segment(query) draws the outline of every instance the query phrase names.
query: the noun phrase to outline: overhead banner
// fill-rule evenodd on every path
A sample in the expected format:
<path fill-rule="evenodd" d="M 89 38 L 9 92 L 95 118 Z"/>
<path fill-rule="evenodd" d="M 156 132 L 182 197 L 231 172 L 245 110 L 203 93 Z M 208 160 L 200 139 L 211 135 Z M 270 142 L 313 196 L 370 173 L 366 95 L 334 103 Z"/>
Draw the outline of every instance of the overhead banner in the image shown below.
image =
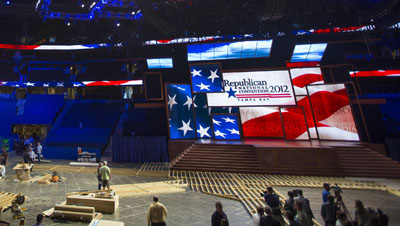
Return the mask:
<path fill-rule="evenodd" d="M 224 93 L 207 93 L 208 107 L 245 106 L 279 106 L 296 105 L 293 89 L 289 73 L 287 70 L 281 70 L 279 71 L 265 71 L 241 72 L 223 73 L 224 82 L 223 83 L 225 91 Z"/>

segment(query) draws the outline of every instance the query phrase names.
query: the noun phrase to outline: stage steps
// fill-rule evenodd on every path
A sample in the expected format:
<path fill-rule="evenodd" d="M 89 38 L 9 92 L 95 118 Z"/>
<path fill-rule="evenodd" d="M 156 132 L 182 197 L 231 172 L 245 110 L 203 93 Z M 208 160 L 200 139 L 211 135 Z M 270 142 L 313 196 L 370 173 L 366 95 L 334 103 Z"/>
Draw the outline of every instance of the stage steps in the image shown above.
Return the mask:
<path fill-rule="evenodd" d="M 193 144 L 186 149 L 179 157 L 172 162 L 172 169 L 177 170 L 196 170 L 205 171 L 228 172 L 261 172 L 262 169 L 257 158 L 257 156 L 253 146 L 249 145 L 207 144 Z"/>
<path fill-rule="evenodd" d="M 400 178 L 400 163 L 393 160 L 376 151 L 369 147 L 359 148 L 336 148 L 338 156 L 339 164 L 341 170 L 345 176 L 360 177 L 395 178 Z"/>

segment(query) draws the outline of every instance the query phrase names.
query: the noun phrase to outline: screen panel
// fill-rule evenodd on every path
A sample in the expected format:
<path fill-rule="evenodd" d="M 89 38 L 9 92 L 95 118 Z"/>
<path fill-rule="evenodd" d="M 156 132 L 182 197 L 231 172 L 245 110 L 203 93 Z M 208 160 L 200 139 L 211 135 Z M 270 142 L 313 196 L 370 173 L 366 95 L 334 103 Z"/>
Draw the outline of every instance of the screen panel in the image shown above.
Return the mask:
<path fill-rule="evenodd" d="M 250 41 L 222 42 L 216 43 L 194 44 L 187 45 L 187 51 L 188 61 L 198 61 L 215 60 L 238 59 L 250 58 L 261 57 L 269 57 L 272 44 L 272 40 L 252 40 Z"/>
<path fill-rule="evenodd" d="M 322 58 L 324 53 L 327 46 L 327 43 L 318 43 L 316 44 L 306 44 L 296 45 L 291 59 L 291 62 L 317 62 L 321 61 Z"/>
<path fill-rule="evenodd" d="M 288 70 L 281 70 L 279 71 L 265 71 L 243 72 L 239 72 L 223 73 L 224 79 L 224 83 L 225 93 L 207 93 L 208 106 L 213 107 L 250 106 L 269 106 L 292 105 L 296 105 L 291 81 Z"/>
<path fill-rule="evenodd" d="M 307 95 L 306 85 L 317 84 L 324 84 L 324 81 L 322 73 L 320 68 L 319 67 L 315 67 L 313 68 L 302 68 L 290 69 L 290 72 L 292 80 L 294 91 L 296 96 L 303 95 Z"/>
<path fill-rule="evenodd" d="M 400 75 L 400 70 L 377 70 L 375 71 L 359 71 L 349 72 L 351 77 L 399 77 Z"/>
<path fill-rule="evenodd" d="M 240 131 L 238 118 L 237 115 L 233 114 L 213 114 L 212 116 L 213 126 L 214 138 L 217 140 L 239 140 L 241 139 L 241 135 Z"/>
<path fill-rule="evenodd" d="M 217 63 L 211 64 L 190 64 L 190 68 L 192 85 L 193 91 L 194 93 L 217 92 L 224 92 L 222 73 L 221 64 Z"/>
<path fill-rule="evenodd" d="M 195 112 L 197 131 L 198 138 L 203 139 L 211 139 L 213 133 L 211 127 L 212 129 L 211 112 L 211 108 L 208 107 L 206 99 L 206 95 L 202 93 L 198 93 L 193 95 L 193 99 Z"/>
<path fill-rule="evenodd" d="M 254 138 L 263 138 L 261 137 L 270 138 L 284 138 L 284 135 L 282 126 L 282 122 L 280 116 L 279 107 L 240 107 L 240 114 L 242 125 L 243 137 L 249 138 L 253 137 Z"/>
<path fill-rule="evenodd" d="M 291 108 L 280 108 L 284 128 L 285 134 L 285 138 L 289 140 L 309 140 L 310 138 L 308 131 L 305 113 L 302 107 L 295 107 Z"/>
<path fill-rule="evenodd" d="M 344 84 L 332 84 L 328 85 L 315 85 L 307 86 L 308 92 L 310 96 L 310 100 L 316 122 L 317 122 L 317 128 L 320 139 L 331 140 L 340 140 L 359 141 L 358 132 L 354 120 L 352 111 L 346 89 Z"/>
<path fill-rule="evenodd" d="M 170 139 L 192 139 L 196 138 L 196 130 L 193 106 L 191 87 L 189 84 L 166 84 L 166 104 L 169 120 L 169 131 Z"/>
<path fill-rule="evenodd" d="M 297 102 L 297 106 L 298 106 L 303 108 L 306 116 L 308 129 L 309 131 L 310 137 L 313 139 L 317 139 L 318 137 L 314 119 L 313 116 L 312 110 L 311 108 L 309 96 L 296 96 Z M 297 110 L 295 109 L 289 109 L 287 110 L 297 112 Z"/>
<path fill-rule="evenodd" d="M 156 58 L 152 59 L 147 59 L 147 65 L 149 69 L 160 69 L 173 68 L 173 62 L 172 58 Z"/>

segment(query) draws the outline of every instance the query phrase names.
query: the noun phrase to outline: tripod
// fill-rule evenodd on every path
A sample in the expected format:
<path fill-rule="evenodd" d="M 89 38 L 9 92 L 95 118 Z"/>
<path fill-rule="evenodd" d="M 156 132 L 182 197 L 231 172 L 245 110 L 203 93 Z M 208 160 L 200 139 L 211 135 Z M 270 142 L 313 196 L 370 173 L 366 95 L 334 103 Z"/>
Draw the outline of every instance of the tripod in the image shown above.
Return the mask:
<path fill-rule="evenodd" d="M 342 199 L 340 192 L 336 192 L 335 190 L 336 204 L 336 209 L 338 210 L 342 210 L 346 215 L 351 222 L 352 222 L 352 219 L 350 214 L 345 204 Z"/>

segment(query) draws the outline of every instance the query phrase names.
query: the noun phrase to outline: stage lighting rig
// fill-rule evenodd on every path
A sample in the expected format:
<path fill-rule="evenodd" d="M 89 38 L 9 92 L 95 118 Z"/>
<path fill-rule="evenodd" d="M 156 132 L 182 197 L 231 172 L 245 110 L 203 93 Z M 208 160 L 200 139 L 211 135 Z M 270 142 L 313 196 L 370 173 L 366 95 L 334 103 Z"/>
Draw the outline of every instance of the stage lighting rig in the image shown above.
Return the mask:
<path fill-rule="evenodd" d="M 138 0 L 97 0 L 92 2 L 90 1 L 83 1 L 79 4 L 73 5 L 65 3 L 58 4 L 54 3 L 53 5 L 53 0 L 38 0 L 36 4 L 36 11 L 38 11 L 43 20 L 52 19 L 86 20 L 88 21 L 100 18 L 108 19 L 129 20 L 138 20 L 142 19 L 143 15 L 141 10 L 138 6 Z"/>

